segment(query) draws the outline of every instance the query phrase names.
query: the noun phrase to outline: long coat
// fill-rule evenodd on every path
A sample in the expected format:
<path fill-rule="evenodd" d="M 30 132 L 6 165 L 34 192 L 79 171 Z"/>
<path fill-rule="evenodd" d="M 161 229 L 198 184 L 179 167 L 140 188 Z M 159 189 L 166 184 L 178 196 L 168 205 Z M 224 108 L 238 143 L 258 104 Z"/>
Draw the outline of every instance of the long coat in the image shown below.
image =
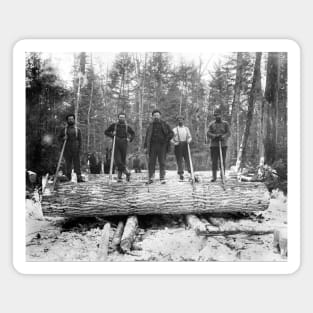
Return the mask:
<path fill-rule="evenodd" d="M 167 153 L 169 152 L 170 148 L 170 140 L 173 138 L 174 134 L 170 126 L 165 122 L 161 120 L 160 119 L 161 126 L 164 134 L 166 138 L 167 146 Z M 150 150 L 150 146 L 152 133 L 153 127 L 153 122 L 151 122 L 148 127 L 146 133 L 146 135 L 144 143 L 144 148 L 147 149 L 148 153 Z"/>

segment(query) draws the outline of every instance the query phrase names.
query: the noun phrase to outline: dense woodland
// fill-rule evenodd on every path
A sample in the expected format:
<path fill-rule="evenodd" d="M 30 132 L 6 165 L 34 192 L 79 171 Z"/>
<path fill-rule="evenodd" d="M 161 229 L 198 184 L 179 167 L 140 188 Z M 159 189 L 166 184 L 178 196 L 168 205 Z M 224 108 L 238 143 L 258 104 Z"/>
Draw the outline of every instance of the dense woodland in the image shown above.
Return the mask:
<path fill-rule="evenodd" d="M 192 62 L 182 61 L 178 63 L 173 61 L 173 54 L 164 52 L 130 53 L 118 53 L 110 66 L 104 66 L 90 53 L 82 52 L 74 55 L 72 69 L 72 82 L 63 80 L 59 68 L 53 63 L 53 54 L 46 58 L 40 53 L 26 53 L 26 167 L 37 172 L 49 170 L 52 174 L 55 169 L 60 150 L 57 135 L 65 123 L 65 116 L 69 113 L 76 113 L 77 123 L 81 129 L 83 138 L 82 163 L 86 165 L 86 155 L 90 152 L 99 152 L 102 156 L 111 145 L 111 140 L 104 135 L 104 130 L 117 119 L 117 112 L 126 112 L 128 124 L 136 131 L 136 138 L 130 146 L 130 153 L 142 151 L 145 131 L 154 108 L 161 109 L 163 119 L 174 128 L 176 115 L 181 112 L 185 117 L 186 125 L 190 128 L 193 138 L 191 147 L 196 170 L 206 170 L 210 169 L 209 147 L 206 137 L 208 124 L 213 118 L 213 112 L 216 107 L 220 107 L 223 113 L 223 118 L 229 122 L 231 129 L 227 160 L 227 167 L 234 165 L 239 169 L 264 163 L 273 166 L 286 167 L 287 161 L 287 54 L 274 52 L 264 53 L 250 53 L 240 52 L 224 55 L 209 69 L 199 54 L 199 59 Z M 168 157 L 168 168 L 175 169 L 173 150 Z"/>

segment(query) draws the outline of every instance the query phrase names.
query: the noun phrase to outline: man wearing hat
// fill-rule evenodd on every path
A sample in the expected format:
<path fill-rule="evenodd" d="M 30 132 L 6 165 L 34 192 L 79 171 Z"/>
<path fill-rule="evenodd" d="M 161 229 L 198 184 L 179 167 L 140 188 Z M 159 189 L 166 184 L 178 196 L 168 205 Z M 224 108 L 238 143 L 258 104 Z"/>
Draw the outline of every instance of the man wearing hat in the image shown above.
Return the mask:
<path fill-rule="evenodd" d="M 126 158 L 127 154 L 128 142 L 132 142 L 135 136 L 135 133 L 131 127 L 127 125 L 126 118 L 126 114 L 122 112 L 118 114 L 118 122 L 110 125 L 105 131 L 105 135 L 114 138 L 116 135 L 115 142 L 114 161 L 118 170 L 118 182 L 122 182 L 122 174 L 125 173 L 127 182 L 130 181 L 130 172 L 126 166 Z"/>
<path fill-rule="evenodd" d="M 185 166 L 190 174 L 191 172 L 190 167 L 190 163 L 188 151 L 188 145 L 191 142 L 192 138 L 188 127 L 184 126 L 184 118 L 182 115 L 178 115 L 176 119 L 178 124 L 178 126 L 173 129 L 174 135 L 174 136 L 171 141 L 174 145 L 174 151 L 175 153 L 178 170 L 177 172 L 179 176 L 180 180 L 184 180 L 184 175 L 183 177 L 184 172 L 183 167 L 183 158 L 184 160 Z"/>
<path fill-rule="evenodd" d="M 220 158 L 219 143 L 221 142 L 224 170 L 225 172 L 225 163 L 227 147 L 227 140 L 230 135 L 229 123 L 228 125 L 227 121 L 222 120 L 221 109 L 215 109 L 214 114 L 215 120 L 210 123 L 208 128 L 207 137 L 211 139 L 210 148 L 211 152 L 212 170 L 212 182 L 216 181 L 217 175 L 218 161 Z"/>
<path fill-rule="evenodd" d="M 155 170 L 156 160 L 158 159 L 160 170 L 160 179 L 161 183 L 165 183 L 165 166 L 166 154 L 169 150 L 170 146 L 170 140 L 173 138 L 174 134 L 169 125 L 165 121 L 161 120 L 161 113 L 159 110 L 155 109 L 152 114 L 153 121 L 149 125 L 147 129 L 144 144 L 145 153 L 148 154 L 149 158 L 148 171 L 149 169 L 149 179 L 148 183 L 152 183 Z"/>
<path fill-rule="evenodd" d="M 74 166 L 74 171 L 77 176 L 77 182 L 82 182 L 84 181 L 81 175 L 80 161 L 81 141 L 82 143 L 81 133 L 80 129 L 75 125 L 75 114 L 70 114 L 66 116 L 67 126 L 62 129 L 59 137 L 59 141 L 64 142 L 66 139 L 66 143 L 64 151 L 64 157 L 66 165 L 66 175 L 69 181 L 70 179 L 71 181 L 72 165 Z"/>

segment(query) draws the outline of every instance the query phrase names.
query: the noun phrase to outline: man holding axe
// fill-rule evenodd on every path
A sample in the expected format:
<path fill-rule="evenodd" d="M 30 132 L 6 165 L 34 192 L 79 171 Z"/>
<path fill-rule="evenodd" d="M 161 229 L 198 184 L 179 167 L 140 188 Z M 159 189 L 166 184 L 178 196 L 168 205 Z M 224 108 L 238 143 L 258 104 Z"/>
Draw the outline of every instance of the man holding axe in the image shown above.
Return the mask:
<path fill-rule="evenodd" d="M 113 139 L 113 143 L 112 152 L 111 163 L 113 159 L 118 170 L 118 182 L 122 182 L 122 174 L 125 173 L 127 182 L 130 180 L 130 173 L 126 166 L 126 158 L 127 154 L 128 142 L 132 142 L 135 136 L 133 129 L 127 125 L 126 118 L 126 114 L 122 112 L 118 114 L 118 122 L 112 124 L 105 130 L 105 134 Z"/>
<path fill-rule="evenodd" d="M 210 148 L 211 152 L 212 170 L 212 177 L 211 182 L 215 182 L 217 178 L 218 159 L 220 161 L 221 169 L 221 177 L 224 183 L 225 167 L 225 163 L 227 147 L 227 139 L 229 138 L 230 134 L 229 124 L 224 120 L 222 120 L 222 115 L 220 109 L 215 109 L 214 113 L 215 121 L 210 122 L 208 129 L 207 136 L 211 141 Z"/>
<path fill-rule="evenodd" d="M 62 144 L 61 154 L 59 160 L 59 164 L 61 161 L 63 155 L 65 160 L 66 166 L 66 175 L 69 181 L 71 180 L 72 166 L 74 166 L 74 170 L 77 176 L 77 183 L 84 182 L 84 181 L 81 175 L 80 161 L 81 141 L 82 143 L 81 133 L 80 129 L 75 125 L 75 114 L 70 114 L 66 116 L 67 126 L 62 129 L 59 136 L 59 140 Z"/>
<path fill-rule="evenodd" d="M 177 165 L 177 172 L 181 181 L 183 182 L 184 178 L 183 159 L 187 170 L 191 175 L 191 173 L 190 161 L 189 154 L 190 154 L 189 145 L 192 139 L 191 134 L 188 127 L 184 126 L 184 118 L 182 115 L 178 115 L 176 119 L 178 124 L 178 126 L 173 129 L 174 136 L 171 141 L 174 145 L 174 149 Z"/>

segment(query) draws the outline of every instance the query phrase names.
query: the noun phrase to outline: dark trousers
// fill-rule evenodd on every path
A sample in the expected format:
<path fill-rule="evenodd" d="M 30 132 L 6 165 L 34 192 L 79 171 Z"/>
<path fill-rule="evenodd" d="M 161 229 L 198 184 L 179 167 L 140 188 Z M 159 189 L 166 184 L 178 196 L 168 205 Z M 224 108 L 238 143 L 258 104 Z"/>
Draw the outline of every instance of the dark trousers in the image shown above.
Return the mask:
<path fill-rule="evenodd" d="M 74 166 L 74 172 L 75 172 L 77 176 L 81 176 L 80 161 L 80 154 L 78 150 L 74 149 L 69 149 L 64 151 L 64 157 L 66 165 L 66 176 L 71 180 L 72 166 Z"/>
<path fill-rule="evenodd" d="M 126 139 L 123 139 L 116 137 L 115 147 L 114 156 L 114 161 L 117 168 L 119 172 L 123 172 L 125 173 L 127 172 L 126 165 L 126 159 L 128 143 Z"/>
<path fill-rule="evenodd" d="M 183 167 L 183 161 L 184 159 L 185 166 L 190 174 L 191 170 L 190 169 L 190 164 L 188 150 L 187 142 L 180 142 L 179 144 L 175 146 L 174 150 L 176 158 L 178 169 L 177 173 L 181 176 L 184 172 Z"/>
<path fill-rule="evenodd" d="M 160 179 L 164 179 L 165 177 L 165 161 L 166 157 L 167 145 L 166 143 L 151 143 L 150 147 L 149 156 L 149 178 L 153 178 L 155 171 L 156 160 L 158 159 L 158 161 L 160 169 Z"/>
<path fill-rule="evenodd" d="M 216 179 L 216 172 L 218 168 L 218 162 L 219 160 L 219 165 L 221 168 L 220 157 L 220 152 L 219 147 L 211 147 L 211 155 L 212 167 L 213 175 Z M 227 147 L 222 147 L 222 153 L 224 169 L 224 174 L 225 172 L 225 163 Z"/>

